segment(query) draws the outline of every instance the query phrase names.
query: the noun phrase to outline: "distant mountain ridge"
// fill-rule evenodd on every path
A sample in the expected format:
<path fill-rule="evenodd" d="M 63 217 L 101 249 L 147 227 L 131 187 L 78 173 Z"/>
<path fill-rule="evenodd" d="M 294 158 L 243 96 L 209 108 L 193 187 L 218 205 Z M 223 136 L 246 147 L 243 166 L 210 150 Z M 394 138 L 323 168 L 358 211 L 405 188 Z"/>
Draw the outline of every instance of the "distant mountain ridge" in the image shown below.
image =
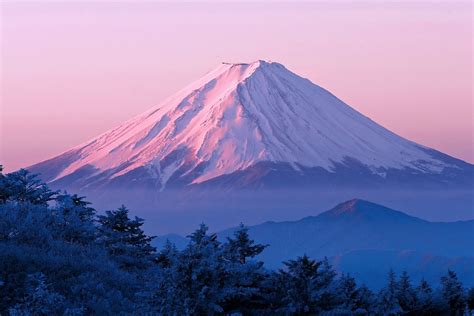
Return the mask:
<path fill-rule="evenodd" d="M 278 247 L 271 247 L 261 255 L 264 260 L 277 263 L 302 253 L 317 257 L 338 255 L 347 251 L 360 250 L 413 250 L 432 253 L 445 256 L 474 256 L 474 242 L 471 235 L 474 230 L 474 220 L 445 223 L 439 222 L 430 222 L 363 200 L 355 199 L 340 204 L 330 210 L 313 217 L 307 217 L 297 221 L 283 222 L 269 222 L 249 227 L 249 233 L 259 242 L 271 244 L 278 244 Z M 221 235 L 231 234 L 231 230 L 222 232 Z"/>
<path fill-rule="evenodd" d="M 314 258 L 329 257 L 338 269 L 345 272 L 356 273 L 361 280 L 377 287 L 390 267 L 396 270 L 408 269 L 417 277 L 422 277 L 425 270 L 427 277 L 434 279 L 450 268 L 456 268 L 470 282 L 474 284 L 474 220 L 454 222 L 431 222 L 364 200 L 354 199 L 340 204 L 333 208 L 316 216 L 307 217 L 297 221 L 275 222 L 268 222 L 248 227 L 250 236 L 258 242 L 270 245 L 259 257 L 269 268 L 280 268 L 282 262 L 305 254 Z M 236 228 L 232 228 L 217 233 L 221 241 L 232 235 Z M 181 246 L 186 244 L 186 238 L 174 235 L 171 240 Z M 158 246 L 163 244 L 168 236 L 162 236 L 156 241 Z M 377 276 L 372 278 L 371 273 Z"/>

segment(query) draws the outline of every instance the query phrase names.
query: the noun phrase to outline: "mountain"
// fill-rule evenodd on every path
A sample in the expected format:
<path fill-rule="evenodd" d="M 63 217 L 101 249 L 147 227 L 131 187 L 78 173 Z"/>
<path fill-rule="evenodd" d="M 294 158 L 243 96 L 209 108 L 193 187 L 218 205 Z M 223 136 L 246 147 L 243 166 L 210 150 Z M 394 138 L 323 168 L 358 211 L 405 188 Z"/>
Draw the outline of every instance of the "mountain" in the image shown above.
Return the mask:
<path fill-rule="evenodd" d="M 203 192 L 211 190 L 220 192 L 250 189 L 264 191 L 284 190 L 287 196 L 289 191 L 316 190 L 323 192 L 348 191 L 351 196 L 357 195 L 351 190 L 378 190 L 382 187 L 391 193 L 397 190 L 441 190 L 443 197 L 447 189 L 463 190 L 462 205 L 454 205 L 452 196 L 446 198 L 444 204 L 437 201 L 432 205 L 448 205 L 455 211 L 472 212 L 472 197 L 474 166 L 396 135 L 355 110 L 324 89 L 286 69 L 283 65 L 274 62 L 258 61 L 247 64 L 224 63 L 157 106 L 109 131 L 58 156 L 30 167 L 31 171 L 38 173 L 53 187 L 64 188 L 94 197 L 94 201 L 104 201 L 103 205 L 120 202 L 143 209 L 154 203 L 154 209 L 190 208 L 202 204 L 205 210 L 213 206 L 228 209 L 228 196 L 215 193 L 202 197 Z M 257 196 L 235 198 L 235 212 L 239 213 L 253 205 L 266 209 L 279 207 L 271 203 L 272 198 Z M 280 204 L 300 210 L 306 209 L 315 201 L 301 196 Z M 187 194 L 188 206 L 183 205 L 183 189 Z M 330 200 L 347 198 L 347 194 Z M 206 204 L 211 198 L 219 201 Z M 378 191 L 376 197 L 384 196 Z"/>
<path fill-rule="evenodd" d="M 334 256 L 356 250 L 395 250 L 399 251 L 412 250 L 450 257 L 467 256 L 474 257 L 474 243 L 472 236 L 474 229 L 474 220 L 454 222 L 430 222 L 363 200 L 355 199 L 338 205 L 332 209 L 315 216 L 307 217 L 297 221 L 277 222 L 270 222 L 250 227 L 249 231 L 252 237 L 262 243 L 279 246 L 269 247 L 261 257 L 267 262 L 278 264 L 282 261 L 305 253 L 313 257 Z M 223 236 L 232 234 L 232 230 L 221 232 Z"/>
<path fill-rule="evenodd" d="M 306 254 L 311 257 L 320 259 L 327 256 L 339 271 L 350 273 L 374 288 L 383 284 L 388 270 L 392 268 L 397 271 L 407 270 L 416 281 L 424 277 L 434 282 L 449 268 L 456 270 L 469 284 L 474 285 L 474 241 L 472 237 L 474 230 L 474 220 L 455 222 L 429 222 L 377 204 L 358 199 L 354 199 L 340 204 L 333 208 L 316 216 L 307 217 L 297 221 L 269 222 L 249 227 L 249 235 L 258 242 L 269 245 L 259 257 L 270 268 L 276 269 L 281 267 L 282 262 Z M 167 238 L 182 249 L 186 243 L 186 238 L 173 235 L 159 237 L 155 244 L 161 248 Z M 235 227 L 218 233 L 219 240 L 224 240 L 233 234 Z"/>
<path fill-rule="evenodd" d="M 119 183 L 132 178 L 162 190 L 169 186 L 201 184 L 220 181 L 224 185 L 243 187 L 257 183 L 266 177 L 274 166 L 293 177 L 310 178 L 314 172 L 323 171 L 330 174 L 346 168 L 364 168 L 368 175 L 386 179 L 407 171 L 420 177 L 427 175 L 443 175 L 443 181 L 460 182 L 458 172 L 472 166 L 402 138 L 389 131 L 356 111 L 325 90 L 307 80 L 296 75 L 277 63 L 258 61 L 250 64 L 224 64 L 159 105 L 92 140 L 78 146 L 59 156 L 31 167 L 34 171 L 40 171 L 48 182 L 62 181 L 80 186 L 89 186 Z"/>

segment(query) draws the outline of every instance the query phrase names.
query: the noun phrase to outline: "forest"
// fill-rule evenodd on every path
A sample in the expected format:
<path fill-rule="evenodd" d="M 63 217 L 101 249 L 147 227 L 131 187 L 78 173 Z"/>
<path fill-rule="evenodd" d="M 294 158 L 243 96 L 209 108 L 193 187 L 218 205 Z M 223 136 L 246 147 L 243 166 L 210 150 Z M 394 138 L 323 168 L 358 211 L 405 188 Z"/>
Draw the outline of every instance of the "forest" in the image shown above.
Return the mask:
<path fill-rule="evenodd" d="M 84 197 L 62 191 L 53 191 L 35 175 L 23 169 L 6 175 L 0 168 L 0 315 L 469 315 L 474 313 L 474 288 L 465 288 L 454 271 L 447 270 L 436 285 L 423 281 L 414 285 L 406 271 L 397 276 L 393 271 L 388 271 L 385 285 L 382 289 L 375 291 L 356 281 L 351 275 L 336 272 L 326 258 L 309 258 L 305 254 L 283 263 L 280 270 L 268 270 L 258 257 L 269 245 L 259 244 L 252 240 L 243 224 L 233 236 L 222 242 L 202 224 L 188 236 L 189 244 L 180 251 L 171 242 L 158 251 L 153 245 L 153 236 L 147 235 L 143 229 L 144 220 L 130 215 L 125 205 L 113 210 L 96 211 Z"/>

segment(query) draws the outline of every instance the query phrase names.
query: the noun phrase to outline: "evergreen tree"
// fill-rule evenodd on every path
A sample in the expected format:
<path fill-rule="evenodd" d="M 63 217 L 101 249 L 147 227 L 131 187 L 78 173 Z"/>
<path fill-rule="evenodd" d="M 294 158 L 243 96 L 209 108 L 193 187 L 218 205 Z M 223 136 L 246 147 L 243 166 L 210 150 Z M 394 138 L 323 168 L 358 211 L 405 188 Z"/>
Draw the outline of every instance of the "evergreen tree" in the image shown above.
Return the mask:
<path fill-rule="evenodd" d="M 398 283 L 398 287 L 397 298 L 401 308 L 406 313 L 411 313 L 416 309 L 417 305 L 417 300 L 416 293 L 412 286 L 408 273 L 404 270 L 401 275 Z"/>
<path fill-rule="evenodd" d="M 57 192 L 51 191 L 47 185 L 40 180 L 36 174 L 32 174 L 28 171 L 24 169 L 20 169 L 19 171 L 8 174 L 4 176 L 3 173 L 0 182 L 0 204 L 7 201 L 24 202 L 41 205 L 45 205 L 54 198 Z"/>
<path fill-rule="evenodd" d="M 341 311 L 352 312 L 358 309 L 357 302 L 359 294 L 355 279 L 347 274 L 342 274 L 338 281 L 337 290 L 336 288 L 337 294 L 337 302 Z"/>
<path fill-rule="evenodd" d="M 259 254 L 264 250 L 267 245 L 259 244 L 255 244 L 254 240 L 251 240 L 248 234 L 248 229 L 241 223 L 238 229 L 234 234 L 234 238 L 227 238 L 226 251 L 227 257 L 231 260 L 237 260 L 240 264 L 245 264 L 248 258 L 253 258 Z"/>
<path fill-rule="evenodd" d="M 442 296 L 447 303 L 448 304 L 451 315 L 463 315 L 465 308 L 465 302 L 464 290 L 462 284 L 458 279 L 457 275 L 454 271 L 448 270 L 448 274 L 441 278 L 442 288 Z"/>
<path fill-rule="evenodd" d="M 174 265 L 178 255 L 178 251 L 175 245 L 172 243 L 167 239 L 165 244 L 163 248 L 158 254 L 155 261 L 160 266 L 165 269 L 170 268 Z"/>
<path fill-rule="evenodd" d="M 197 314 L 201 314 L 206 315 L 220 313 L 224 311 L 222 304 L 224 300 L 226 289 L 225 275 L 224 271 L 222 250 L 215 234 L 207 234 L 208 227 L 202 223 L 199 228 L 195 232 L 188 236 L 190 242 L 186 248 L 181 252 L 176 262 L 176 266 L 172 267 L 166 271 L 164 282 L 169 287 L 161 287 L 162 292 L 156 295 L 161 297 L 161 313 L 166 314 L 180 314 L 184 315 Z"/>
<path fill-rule="evenodd" d="M 73 308 L 70 302 L 66 301 L 65 297 L 51 290 L 50 285 L 46 285 L 45 276 L 41 273 L 28 275 L 26 282 L 26 295 L 21 301 L 9 310 L 9 315 L 14 316 L 33 315 L 38 316 L 61 315 L 83 315 L 83 308 Z"/>
<path fill-rule="evenodd" d="M 433 295 L 433 291 L 431 287 L 428 282 L 424 279 L 422 279 L 419 285 L 416 290 L 417 296 L 417 307 L 416 309 L 418 314 L 427 315 L 431 315 L 433 312 L 434 308 Z"/>
<path fill-rule="evenodd" d="M 265 278 L 265 274 L 263 268 L 263 262 L 250 260 L 261 253 L 267 245 L 257 244 L 249 237 L 247 228 L 240 223 L 239 229 L 234 232 L 233 238 L 227 238 L 227 242 L 223 245 L 224 261 L 224 268 L 228 285 L 224 294 L 224 302 L 223 307 L 226 312 L 238 312 L 245 313 L 262 306 L 263 302 L 263 297 L 260 293 L 261 283 Z"/>
<path fill-rule="evenodd" d="M 400 315 L 403 311 L 401 307 L 397 297 L 398 291 L 398 284 L 396 280 L 396 276 L 394 271 L 390 270 L 388 275 L 387 284 L 379 293 L 378 298 L 378 312 L 383 315 Z"/>
<path fill-rule="evenodd" d="M 84 200 L 84 197 L 80 197 L 75 194 L 71 195 L 65 193 L 57 196 L 55 200 L 56 201 L 57 223 L 57 228 L 56 233 L 62 235 L 63 239 L 68 241 L 82 244 L 86 244 L 94 242 L 96 238 L 95 215 L 95 209 L 89 206 L 91 203 Z"/>
<path fill-rule="evenodd" d="M 326 256 L 322 261 L 319 269 L 318 270 L 318 275 L 316 279 L 316 286 L 315 290 L 312 295 L 314 300 L 318 302 L 318 307 L 323 310 L 330 310 L 337 304 L 336 299 L 337 294 L 336 291 L 336 283 L 334 282 L 336 275 L 336 273 L 330 264 L 328 259 Z"/>
<path fill-rule="evenodd" d="M 360 315 L 372 315 L 374 311 L 376 301 L 374 295 L 374 294 L 367 286 L 363 284 L 363 285 L 359 287 L 357 297 L 355 301 L 355 305 L 357 308 L 354 312 L 355 314 Z"/>
<path fill-rule="evenodd" d="M 473 314 L 474 312 L 474 287 L 471 287 L 468 292 L 467 297 L 467 307 L 470 313 Z"/>
<path fill-rule="evenodd" d="M 115 211 L 107 211 L 105 215 L 98 216 L 100 240 L 105 246 L 112 257 L 119 262 L 121 267 L 128 270 L 136 268 L 141 269 L 149 267 L 154 262 L 156 249 L 151 244 L 151 240 L 156 237 L 147 236 L 141 228 L 144 222 L 143 219 L 136 217 L 133 220 L 128 217 L 128 209 L 123 205 Z"/>
<path fill-rule="evenodd" d="M 288 313 L 301 314 L 305 313 L 309 314 L 317 312 L 316 302 L 313 301 L 313 292 L 316 286 L 316 279 L 318 276 L 318 270 L 321 264 L 320 262 L 311 259 L 305 255 L 303 257 L 299 257 L 295 260 L 291 260 L 284 262 L 285 270 L 280 270 L 280 284 L 283 288 L 283 296 L 281 300 L 284 305 L 283 313 Z"/>
<path fill-rule="evenodd" d="M 335 285 L 333 281 L 335 274 L 331 267 L 326 259 L 321 262 L 313 260 L 305 255 L 303 257 L 299 257 L 295 260 L 291 260 L 284 262 L 285 268 L 279 271 L 279 279 L 281 300 L 283 304 L 282 309 L 282 313 L 299 314 L 312 314 L 331 309 L 336 303 L 333 290 Z"/>

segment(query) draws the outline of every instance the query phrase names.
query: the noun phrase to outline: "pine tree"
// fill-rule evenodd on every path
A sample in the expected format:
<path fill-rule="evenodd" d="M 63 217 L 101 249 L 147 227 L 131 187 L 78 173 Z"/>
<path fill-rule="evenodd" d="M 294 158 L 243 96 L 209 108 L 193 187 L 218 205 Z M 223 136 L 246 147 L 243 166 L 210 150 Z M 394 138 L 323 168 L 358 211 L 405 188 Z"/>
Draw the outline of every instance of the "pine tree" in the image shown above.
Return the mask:
<path fill-rule="evenodd" d="M 57 223 L 57 234 L 67 241 L 83 244 L 87 244 L 95 241 L 96 235 L 96 228 L 94 224 L 96 211 L 90 206 L 90 202 L 84 200 L 86 197 L 80 197 L 75 194 L 71 195 L 65 193 L 57 196 L 55 200 L 56 201 Z"/>
<path fill-rule="evenodd" d="M 8 311 L 11 316 L 34 315 L 41 316 L 71 314 L 82 315 L 84 311 L 80 308 L 73 308 L 68 306 L 65 297 L 51 290 L 50 286 L 46 282 L 44 274 L 40 273 L 28 275 L 26 281 L 26 294 L 21 303 L 17 304 Z"/>
<path fill-rule="evenodd" d="M 459 280 L 455 272 L 449 269 L 447 274 L 441 278 L 442 288 L 442 296 L 449 306 L 451 315 L 463 315 L 465 308 L 465 302 L 464 290 L 462 284 Z"/>
<path fill-rule="evenodd" d="M 431 287 L 428 282 L 424 279 L 422 279 L 419 285 L 416 290 L 417 296 L 417 305 L 416 309 L 418 314 L 427 315 L 431 315 L 434 308 L 433 295 L 433 291 Z"/>
<path fill-rule="evenodd" d="M 337 305 L 336 292 L 336 283 L 334 282 L 336 275 L 336 273 L 330 264 L 328 259 L 326 256 L 322 261 L 319 269 L 318 270 L 318 275 L 316 279 L 316 287 L 312 294 L 314 299 L 317 303 L 318 308 L 325 310 L 330 310 Z"/>
<path fill-rule="evenodd" d="M 32 174 L 25 169 L 20 169 L 19 171 L 3 175 L 0 180 L 0 204 L 7 202 L 5 201 L 26 202 L 39 205 L 45 205 L 54 198 L 57 192 L 51 191 L 47 185 L 40 180 L 36 174 Z"/>
<path fill-rule="evenodd" d="M 157 264 L 163 268 L 167 269 L 172 267 L 177 259 L 178 253 L 176 246 L 167 239 L 165 244 L 163 248 L 158 254 L 155 260 Z"/>
<path fill-rule="evenodd" d="M 378 303 L 378 313 L 385 315 L 400 315 L 403 311 L 400 305 L 397 297 L 398 289 L 398 284 L 396 280 L 396 276 L 394 271 L 390 269 L 388 276 L 387 285 L 379 292 Z"/>
<path fill-rule="evenodd" d="M 473 314 L 474 312 L 474 287 L 471 287 L 468 292 L 467 297 L 467 307 L 470 313 Z"/>
<path fill-rule="evenodd" d="M 281 298 L 284 305 L 284 313 L 290 313 L 299 314 L 306 313 L 308 314 L 316 312 L 316 303 L 312 300 L 312 295 L 316 285 L 316 279 L 318 275 L 318 270 L 321 264 L 320 262 L 311 259 L 305 255 L 303 257 L 299 257 L 295 260 L 291 260 L 284 262 L 285 270 L 280 270 L 281 285 L 286 290 L 282 291 L 286 294 Z"/>
<path fill-rule="evenodd" d="M 238 230 L 234 234 L 234 238 L 227 238 L 226 251 L 228 258 L 232 260 L 236 260 L 242 264 L 246 263 L 247 258 L 252 258 L 256 256 L 262 252 L 268 245 L 258 244 L 251 240 L 248 234 L 248 229 L 241 223 Z"/>
<path fill-rule="evenodd" d="M 98 216 L 100 240 L 108 250 L 110 255 L 119 263 L 121 267 L 128 270 L 136 268 L 141 269 L 149 267 L 154 262 L 156 248 L 151 245 L 151 240 L 156 237 L 147 236 L 141 228 L 144 222 L 143 219 L 136 217 L 133 220 L 128 218 L 128 209 L 123 205 L 115 211 L 107 211 L 105 215 Z"/>
<path fill-rule="evenodd" d="M 415 290 L 412 287 L 410 279 L 408 273 L 405 271 L 403 271 L 400 277 L 398 284 L 397 298 L 401 308 L 403 309 L 404 313 L 409 313 L 413 312 L 416 308 L 417 304 L 417 299 Z"/>
<path fill-rule="evenodd" d="M 337 301 L 338 305 L 341 305 L 339 309 L 349 312 L 355 311 L 357 308 L 358 291 L 355 279 L 347 274 L 342 274 L 338 281 L 337 289 Z"/>
<path fill-rule="evenodd" d="M 169 289 L 164 297 L 164 314 L 214 314 L 224 312 L 222 305 L 226 284 L 222 257 L 222 252 L 216 234 L 207 234 L 208 227 L 202 223 L 199 228 L 195 232 L 188 236 L 190 242 L 186 248 L 182 251 L 177 262 L 177 266 L 171 270 L 168 276 L 175 280 L 173 287 Z"/>
<path fill-rule="evenodd" d="M 266 245 L 256 244 L 254 240 L 250 239 L 247 228 L 240 224 L 239 229 L 234 232 L 233 238 L 227 238 L 227 242 L 223 245 L 225 274 L 227 275 L 226 280 L 228 284 L 225 288 L 223 308 L 225 312 L 238 312 L 246 314 L 252 311 L 252 309 L 257 308 L 263 304 L 263 297 L 259 292 L 263 280 L 265 276 L 263 268 L 263 262 L 260 261 L 250 260 L 259 254 L 265 249 Z"/>
<path fill-rule="evenodd" d="M 279 281 L 282 288 L 281 292 L 282 298 L 283 308 L 282 312 L 299 314 L 306 313 L 317 313 L 323 310 L 328 310 L 335 306 L 336 302 L 334 293 L 335 285 L 333 281 L 335 274 L 327 259 L 321 262 L 313 260 L 305 255 L 303 257 L 299 257 L 295 260 L 291 260 L 284 262 L 285 268 L 279 271 Z"/>
<path fill-rule="evenodd" d="M 357 307 L 355 311 L 353 312 L 357 315 L 372 315 L 375 303 L 375 299 L 374 294 L 367 286 L 363 284 L 359 288 L 357 292 L 357 297 L 355 301 L 355 307 Z"/>

